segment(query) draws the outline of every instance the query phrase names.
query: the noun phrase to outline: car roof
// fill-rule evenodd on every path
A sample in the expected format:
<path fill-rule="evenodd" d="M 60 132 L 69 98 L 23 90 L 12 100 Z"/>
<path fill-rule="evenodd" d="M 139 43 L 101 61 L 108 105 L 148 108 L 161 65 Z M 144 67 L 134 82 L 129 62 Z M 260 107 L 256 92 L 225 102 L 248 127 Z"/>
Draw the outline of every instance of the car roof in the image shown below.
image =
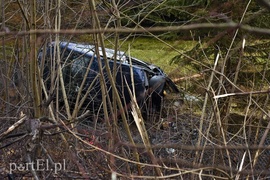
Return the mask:
<path fill-rule="evenodd" d="M 68 49 L 72 50 L 85 54 L 93 56 L 95 51 L 95 46 L 93 45 L 87 44 L 83 44 L 68 42 L 60 42 L 60 46 L 64 48 L 68 48 Z M 116 58 L 123 63 L 128 63 L 127 60 L 125 53 L 122 51 L 117 51 L 117 56 Z M 112 49 L 105 48 L 106 56 L 109 59 L 114 59 L 114 52 L 116 52 Z M 100 56 L 104 57 L 103 52 L 101 47 L 99 47 L 99 52 Z"/>

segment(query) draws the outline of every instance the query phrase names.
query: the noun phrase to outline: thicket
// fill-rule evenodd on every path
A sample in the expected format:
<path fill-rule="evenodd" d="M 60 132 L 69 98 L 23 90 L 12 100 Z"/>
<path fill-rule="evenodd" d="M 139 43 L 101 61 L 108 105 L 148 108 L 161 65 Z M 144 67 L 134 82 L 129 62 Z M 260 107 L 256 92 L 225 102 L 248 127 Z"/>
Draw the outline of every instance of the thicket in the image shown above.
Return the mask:
<path fill-rule="evenodd" d="M 78 1 L 66 0 L 16 0 L 1 0 L 1 47 L 0 60 L 1 64 L 0 103 L 0 173 L 1 177 L 20 178 L 32 177 L 36 179 L 55 178 L 114 179 L 118 178 L 129 179 L 176 179 L 238 179 L 243 178 L 265 179 L 269 178 L 269 145 L 270 141 L 269 136 L 270 119 L 269 110 L 269 9 L 266 1 L 200 0 L 188 1 L 166 0 L 106 1 L 82 0 Z M 157 114 L 150 112 L 147 120 L 142 119 L 139 108 L 133 109 L 133 116 L 121 112 L 120 116 L 105 110 L 110 107 L 115 112 L 122 108 L 117 102 L 118 97 L 115 93 L 116 100 L 109 103 L 103 95 L 103 114 L 91 114 L 86 108 L 71 108 L 69 102 L 59 103 L 57 98 L 51 98 L 54 92 L 48 91 L 44 83 L 37 60 L 39 50 L 52 41 L 85 41 L 104 48 L 107 40 L 117 51 L 127 39 L 135 40 L 143 35 L 164 43 L 178 54 L 170 62 L 177 65 L 171 76 L 183 93 L 170 95 L 164 101 L 161 113 Z M 163 39 L 185 39 L 193 41 L 195 46 L 186 52 L 173 46 L 167 43 Z M 39 170 L 25 167 L 28 164 L 39 160 L 53 167 L 62 164 L 61 169 L 55 173 L 54 169 Z M 63 80 L 61 76 L 61 69 L 54 70 L 56 77 L 54 89 L 61 89 L 65 97 Z M 138 126 L 132 121 L 138 116 L 141 120 Z M 15 168 L 21 164 L 25 166 L 23 170 Z M 107 88 L 102 88 L 103 94 L 107 92 Z"/>

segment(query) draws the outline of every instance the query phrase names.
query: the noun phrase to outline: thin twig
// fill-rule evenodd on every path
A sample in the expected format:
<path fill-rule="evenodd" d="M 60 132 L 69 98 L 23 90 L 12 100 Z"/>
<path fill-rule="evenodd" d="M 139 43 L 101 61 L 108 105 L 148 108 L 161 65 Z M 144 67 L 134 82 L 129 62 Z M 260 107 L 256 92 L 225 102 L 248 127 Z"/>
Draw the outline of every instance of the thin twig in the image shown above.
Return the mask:
<path fill-rule="evenodd" d="M 0 142 L 1 140 L 1 139 L 10 133 L 14 130 L 21 125 L 23 124 L 21 123 L 25 123 L 24 122 L 27 118 L 26 114 L 25 116 L 24 114 L 23 117 L 18 121 L 11 126 L 4 132 L 1 134 L 0 135 Z"/>

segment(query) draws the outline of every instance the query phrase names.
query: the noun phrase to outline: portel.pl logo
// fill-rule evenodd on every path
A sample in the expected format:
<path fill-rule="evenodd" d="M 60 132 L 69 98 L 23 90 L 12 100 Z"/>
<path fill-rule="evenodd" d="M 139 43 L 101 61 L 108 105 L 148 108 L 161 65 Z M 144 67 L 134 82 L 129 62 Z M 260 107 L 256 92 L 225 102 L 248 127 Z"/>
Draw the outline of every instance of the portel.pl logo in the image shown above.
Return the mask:
<path fill-rule="evenodd" d="M 51 164 L 48 159 L 38 159 L 34 162 L 22 163 L 10 163 L 10 168 L 9 173 L 12 174 L 12 172 L 17 171 L 22 171 L 20 172 L 27 171 L 33 171 L 31 170 L 38 171 L 51 171 L 55 173 L 56 174 L 60 171 L 65 171 L 66 167 L 66 163 L 64 158 L 62 162 L 56 162 L 58 163 Z"/>

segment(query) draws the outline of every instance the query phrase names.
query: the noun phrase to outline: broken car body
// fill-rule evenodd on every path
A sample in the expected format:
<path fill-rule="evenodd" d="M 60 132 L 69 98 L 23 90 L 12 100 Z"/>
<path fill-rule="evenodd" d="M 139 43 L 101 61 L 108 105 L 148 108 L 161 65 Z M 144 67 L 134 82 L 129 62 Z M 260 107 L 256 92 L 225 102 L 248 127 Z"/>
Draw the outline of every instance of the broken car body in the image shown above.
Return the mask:
<path fill-rule="evenodd" d="M 40 51 L 38 56 L 42 77 L 49 92 L 55 93 L 56 81 L 59 77 L 56 72 L 60 67 L 64 81 L 66 94 L 69 102 L 75 102 L 79 90 L 81 90 L 81 98 L 86 97 L 84 101 L 84 106 L 91 110 L 98 110 L 102 105 L 102 100 L 100 72 L 103 72 L 104 79 L 108 94 L 107 100 L 112 100 L 113 95 L 112 90 L 111 83 L 108 77 L 108 73 L 105 69 L 105 61 L 108 61 L 111 73 L 115 72 L 115 84 L 123 105 L 127 108 L 132 99 L 130 94 L 130 90 L 135 96 L 139 107 L 144 110 L 152 110 L 159 111 L 161 106 L 166 87 L 175 92 L 179 92 L 176 86 L 171 80 L 160 68 L 156 66 L 126 55 L 124 52 L 120 51 L 115 52 L 114 50 L 105 48 L 106 55 L 104 55 L 101 47 L 98 48 L 98 54 L 94 45 L 87 45 L 68 42 L 61 42 L 57 44 L 53 41 Z M 102 69 L 101 69 L 98 64 L 99 59 L 101 61 Z M 56 53 L 59 48 L 60 53 Z"/>

